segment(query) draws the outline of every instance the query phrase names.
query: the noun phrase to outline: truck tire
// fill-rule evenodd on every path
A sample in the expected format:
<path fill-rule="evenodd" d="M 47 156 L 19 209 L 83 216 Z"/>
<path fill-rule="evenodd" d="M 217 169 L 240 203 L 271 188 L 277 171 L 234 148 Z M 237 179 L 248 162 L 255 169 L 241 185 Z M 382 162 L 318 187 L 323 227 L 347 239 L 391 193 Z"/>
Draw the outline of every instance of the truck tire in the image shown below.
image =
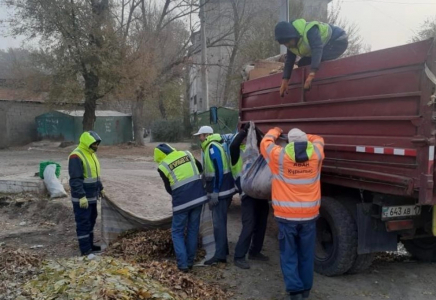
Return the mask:
<path fill-rule="evenodd" d="M 339 202 L 332 198 L 323 197 L 320 211 L 320 216 L 317 222 L 317 237 L 315 255 L 315 271 L 320 274 L 327 276 L 332 276 L 341 275 L 347 272 L 352 266 L 356 259 L 357 253 L 357 229 L 354 219 L 345 207 Z"/>
<path fill-rule="evenodd" d="M 427 237 L 429 238 L 424 238 L 409 240 L 403 240 L 402 242 L 409 253 L 414 257 L 421 261 L 430 262 L 436 262 L 436 237 Z"/>
<path fill-rule="evenodd" d="M 366 270 L 371 266 L 375 258 L 375 253 L 369 253 L 367 254 L 358 254 L 353 264 L 349 270 L 348 270 L 347 274 L 356 274 Z"/>

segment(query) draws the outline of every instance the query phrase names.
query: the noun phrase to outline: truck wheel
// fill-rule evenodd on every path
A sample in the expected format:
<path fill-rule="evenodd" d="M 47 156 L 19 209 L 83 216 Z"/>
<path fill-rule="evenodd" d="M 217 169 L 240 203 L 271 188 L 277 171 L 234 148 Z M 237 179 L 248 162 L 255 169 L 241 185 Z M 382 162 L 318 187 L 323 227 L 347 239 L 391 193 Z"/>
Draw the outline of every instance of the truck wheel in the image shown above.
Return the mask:
<path fill-rule="evenodd" d="M 427 238 L 423 238 L 411 240 L 403 240 L 402 242 L 409 253 L 413 256 L 419 260 L 429 262 L 436 262 L 436 237 L 429 237 Z"/>
<path fill-rule="evenodd" d="M 358 254 L 353 264 L 349 270 L 348 270 L 347 274 L 356 274 L 366 270 L 367 269 L 371 266 L 375 258 L 375 253 L 370 253 L 366 254 L 362 254 L 360 255 Z"/>
<path fill-rule="evenodd" d="M 317 237 L 315 255 L 315 271 L 323 275 L 330 276 L 341 275 L 348 271 L 356 260 L 357 252 L 357 230 L 355 222 L 353 218 L 345 207 L 339 202 L 332 198 L 326 197 L 322 199 L 320 211 L 320 216 L 317 222 Z"/>

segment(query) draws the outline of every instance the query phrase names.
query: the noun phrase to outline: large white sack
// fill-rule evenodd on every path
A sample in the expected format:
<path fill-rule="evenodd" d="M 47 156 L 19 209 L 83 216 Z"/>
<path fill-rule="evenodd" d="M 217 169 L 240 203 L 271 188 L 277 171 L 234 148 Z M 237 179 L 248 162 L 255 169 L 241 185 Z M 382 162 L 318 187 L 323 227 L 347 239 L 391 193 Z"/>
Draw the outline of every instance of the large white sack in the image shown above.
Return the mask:
<path fill-rule="evenodd" d="M 56 169 L 56 165 L 54 164 L 49 164 L 51 165 L 47 165 L 45 169 L 43 174 L 44 176 L 44 182 L 46 187 L 49 192 L 50 196 L 51 199 L 56 198 L 67 197 L 67 194 L 63 186 L 55 174 Z"/>
<path fill-rule="evenodd" d="M 243 164 L 241 179 L 241 185 L 243 192 L 253 198 L 271 200 L 271 188 L 272 174 L 263 156 L 261 155 L 257 146 L 257 141 L 254 123 L 250 121 L 250 127 L 247 134 L 246 144 L 246 148 L 242 156 Z"/>

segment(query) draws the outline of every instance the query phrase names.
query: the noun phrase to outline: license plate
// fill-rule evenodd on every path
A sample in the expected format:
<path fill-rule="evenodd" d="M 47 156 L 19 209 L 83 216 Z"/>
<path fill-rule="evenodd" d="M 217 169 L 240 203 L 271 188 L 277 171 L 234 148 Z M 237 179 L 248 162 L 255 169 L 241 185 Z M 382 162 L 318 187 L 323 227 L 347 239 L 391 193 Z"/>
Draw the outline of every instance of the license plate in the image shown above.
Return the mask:
<path fill-rule="evenodd" d="M 403 217 L 412 216 L 416 216 L 421 214 L 421 206 L 415 205 L 412 205 L 408 206 L 400 206 L 382 207 L 382 220 L 386 220 L 387 219 Z"/>

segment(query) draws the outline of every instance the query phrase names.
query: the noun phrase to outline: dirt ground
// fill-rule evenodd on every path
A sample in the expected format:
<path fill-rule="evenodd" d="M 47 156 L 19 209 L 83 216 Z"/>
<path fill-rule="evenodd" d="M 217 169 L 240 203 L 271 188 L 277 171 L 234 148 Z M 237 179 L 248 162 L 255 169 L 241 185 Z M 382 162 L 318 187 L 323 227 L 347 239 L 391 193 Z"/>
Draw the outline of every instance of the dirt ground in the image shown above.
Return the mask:
<path fill-rule="evenodd" d="M 66 199 L 51 200 L 30 194 L 20 195 L 0 195 L 0 242 L 12 247 L 23 248 L 52 257 L 66 257 L 78 255 L 79 253 L 75 236 L 75 225 L 70 201 Z M 327 277 L 315 274 L 314 287 L 310 299 L 362 300 L 367 299 L 414 299 L 419 300 L 436 299 L 436 286 L 433 281 L 436 271 L 435 264 L 419 263 L 408 258 L 397 259 L 393 256 L 384 256 L 375 262 L 372 268 L 362 274 L 333 277 Z M 230 254 L 227 265 L 216 265 L 218 277 L 213 279 L 207 278 L 203 279 L 216 281 L 230 288 L 234 295 L 233 299 L 271 300 L 285 299 L 284 287 L 279 262 L 279 249 L 276 225 L 271 215 L 263 252 L 271 258 L 269 262 L 250 262 L 251 270 L 240 270 L 231 263 L 234 249 L 241 228 L 239 200 L 235 199 L 229 211 L 229 232 Z M 153 146 L 143 147 L 120 146 L 114 147 L 102 147 L 98 152 L 103 171 L 103 181 L 105 171 L 132 170 L 132 174 L 139 175 L 128 177 L 131 185 L 124 187 L 128 190 L 136 185 L 148 190 L 158 189 L 163 191 L 163 186 L 160 182 L 152 158 Z M 0 177 L 4 176 L 38 171 L 39 161 L 50 159 L 61 163 L 65 174 L 68 153 L 75 147 L 59 148 L 54 144 L 45 142 L 25 147 L 0 151 Z M 194 268 L 194 275 L 205 276 L 204 268 Z M 96 226 L 96 240 L 100 239 L 99 220 Z M 151 178 L 153 184 L 144 185 L 144 178 Z M 188 144 L 174 145 L 181 149 L 188 149 Z M 124 189 L 121 184 L 117 189 Z"/>

